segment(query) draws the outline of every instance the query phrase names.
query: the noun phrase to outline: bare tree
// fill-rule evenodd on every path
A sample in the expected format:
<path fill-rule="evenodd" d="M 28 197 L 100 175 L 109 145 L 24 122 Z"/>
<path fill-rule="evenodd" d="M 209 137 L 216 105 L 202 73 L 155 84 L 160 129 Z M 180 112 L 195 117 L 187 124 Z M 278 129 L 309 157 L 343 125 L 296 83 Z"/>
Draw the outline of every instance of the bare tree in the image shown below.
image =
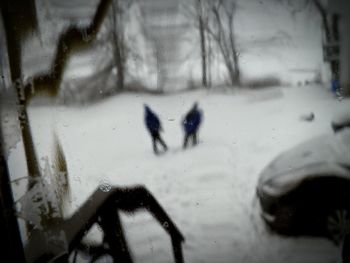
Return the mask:
<path fill-rule="evenodd" d="M 211 36 L 208 34 L 207 30 L 210 10 L 208 7 L 209 0 L 194 0 L 189 2 L 187 1 L 183 1 L 183 7 L 184 13 L 187 18 L 191 23 L 191 24 L 198 32 L 200 49 L 201 67 L 201 81 L 203 87 L 211 87 L 211 51 L 210 40 Z"/>
<path fill-rule="evenodd" d="M 228 71 L 230 79 L 232 85 L 240 85 L 240 76 L 239 57 L 238 53 L 235 39 L 234 26 L 234 19 L 237 7 L 236 2 L 234 1 L 229 1 L 225 2 L 222 0 L 217 0 L 213 1 L 208 1 L 208 9 L 209 7 L 211 12 L 211 16 L 206 26 L 206 30 L 212 37 L 217 45 L 222 56 L 226 67 Z"/>

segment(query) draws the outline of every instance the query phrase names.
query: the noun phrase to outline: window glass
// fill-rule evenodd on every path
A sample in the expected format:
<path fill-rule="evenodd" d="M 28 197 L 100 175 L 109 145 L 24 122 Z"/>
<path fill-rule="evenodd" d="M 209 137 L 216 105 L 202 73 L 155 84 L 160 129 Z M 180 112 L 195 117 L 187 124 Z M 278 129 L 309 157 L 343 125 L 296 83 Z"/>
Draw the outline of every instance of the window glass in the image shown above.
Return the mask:
<path fill-rule="evenodd" d="M 347 262 L 350 239 L 350 69 L 350 31 L 349 3 L 345 0 L 334 1 L 314 0 L 146 0 L 27 0 L 5 1 L 1 3 L 0 40 L 0 105 L 2 154 L 7 166 L 16 218 L 26 262 L 49 262 L 55 260 L 74 262 L 275 262 Z"/>

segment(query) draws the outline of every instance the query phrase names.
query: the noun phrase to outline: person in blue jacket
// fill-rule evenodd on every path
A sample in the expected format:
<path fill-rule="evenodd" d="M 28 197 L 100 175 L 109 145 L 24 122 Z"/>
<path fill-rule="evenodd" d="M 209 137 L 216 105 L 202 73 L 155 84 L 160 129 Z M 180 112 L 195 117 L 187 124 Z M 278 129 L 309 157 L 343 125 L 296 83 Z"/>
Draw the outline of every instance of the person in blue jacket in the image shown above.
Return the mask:
<path fill-rule="evenodd" d="M 193 145 L 196 145 L 198 143 L 197 139 L 197 135 L 202 119 L 202 113 L 198 108 L 198 104 L 196 101 L 193 106 L 189 112 L 186 115 L 182 122 L 185 135 L 184 139 L 183 148 L 187 148 L 188 141 L 191 137 L 192 139 Z"/>
<path fill-rule="evenodd" d="M 167 146 L 160 136 L 160 131 L 162 131 L 162 128 L 161 123 L 157 115 L 151 110 L 149 106 L 145 104 L 144 106 L 145 112 L 145 124 L 152 138 L 153 144 L 153 149 L 155 154 L 158 154 L 157 143 L 157 141 L 161 144 L 165 152 L 167 150 Z"/>

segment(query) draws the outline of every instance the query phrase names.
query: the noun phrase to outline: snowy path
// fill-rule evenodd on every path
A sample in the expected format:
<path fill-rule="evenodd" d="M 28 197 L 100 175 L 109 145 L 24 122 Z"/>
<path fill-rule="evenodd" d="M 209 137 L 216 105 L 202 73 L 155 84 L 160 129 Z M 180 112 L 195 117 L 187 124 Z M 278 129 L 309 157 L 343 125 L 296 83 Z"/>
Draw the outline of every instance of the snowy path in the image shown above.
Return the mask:
<path fill-rule="evenodd" d="M 264 166 L 281 151 L 318 134 L 331 132 L 329 123 L 334 112 L 349 107 L 350 101 L 339 102 L 320 87 L 269 89 L 261 91 L 242 92 L 236 95 L 212 94 L 203 91 L 164 96 L 140 96 L 136 94 L 125 94 L 88 107 L 80 108 L 57 108 L 33 107 L 30 112 L 39 157 L 46 157 L 52 142 L 52 128 L 59 134 L 67 158 L 72 190 L 72 211 L 83 202 L 102 180 L 116 185 L 144 184 L 156 197 L 185 235 L 184 253 L 186 262 L 247 262 L 251 263 L 274 262 L 337 263 L 339 251 L 327 240 L 307 238 L 283 238 L 266 232 L 258 214 L 259 208 L 255 198 L 255 188 L 259 173 Z M 172 262 L 170 239 L 148 214 L 142 212 L 131 216 L 122 216 L 127 235 L 136 262 Z M 179 124 L 182 116 L 196 99 L 204 110 L 204 122 L 200 134 L 200 145 L 185 151 L 181 150 L 182 132 Z M 171 151 L 159 157 L 154 156 L 151 149 L 151 142 L 143 123 L 143 105 L 146 101 L 160 115 L 164 129 L 163 136 Z M 308 113 L 314 111 L 316 118 L 312 123 L 300 121 L 300 115 Z M 96 229 L 92 237 L 99 235 Z"/>

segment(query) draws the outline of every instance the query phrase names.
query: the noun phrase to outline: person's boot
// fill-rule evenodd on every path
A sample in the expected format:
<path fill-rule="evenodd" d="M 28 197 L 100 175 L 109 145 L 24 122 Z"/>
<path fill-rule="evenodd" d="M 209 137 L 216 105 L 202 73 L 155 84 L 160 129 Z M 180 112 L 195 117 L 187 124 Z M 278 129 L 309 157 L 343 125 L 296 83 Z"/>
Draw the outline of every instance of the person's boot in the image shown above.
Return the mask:
<path fill-rule="evenodd" d="M 185 137 L 183 145 L 183 149 L 186 149 L 187 147 L 187 145 L 189 137 L 188 135 L 185 135 Z"/>
<path fill-rule="evenodd" d="M 158 151 L 156 143 L 156 141 L 157 140 L 153 139 L 153 150 L 155 155 L 158 155 Z"/>
<path fill-rule="evenodd" d="M 193 146 L 197 145 L 198 143 L 197 139 L 197 135 L 195 134 L 193 134 Z"/>

